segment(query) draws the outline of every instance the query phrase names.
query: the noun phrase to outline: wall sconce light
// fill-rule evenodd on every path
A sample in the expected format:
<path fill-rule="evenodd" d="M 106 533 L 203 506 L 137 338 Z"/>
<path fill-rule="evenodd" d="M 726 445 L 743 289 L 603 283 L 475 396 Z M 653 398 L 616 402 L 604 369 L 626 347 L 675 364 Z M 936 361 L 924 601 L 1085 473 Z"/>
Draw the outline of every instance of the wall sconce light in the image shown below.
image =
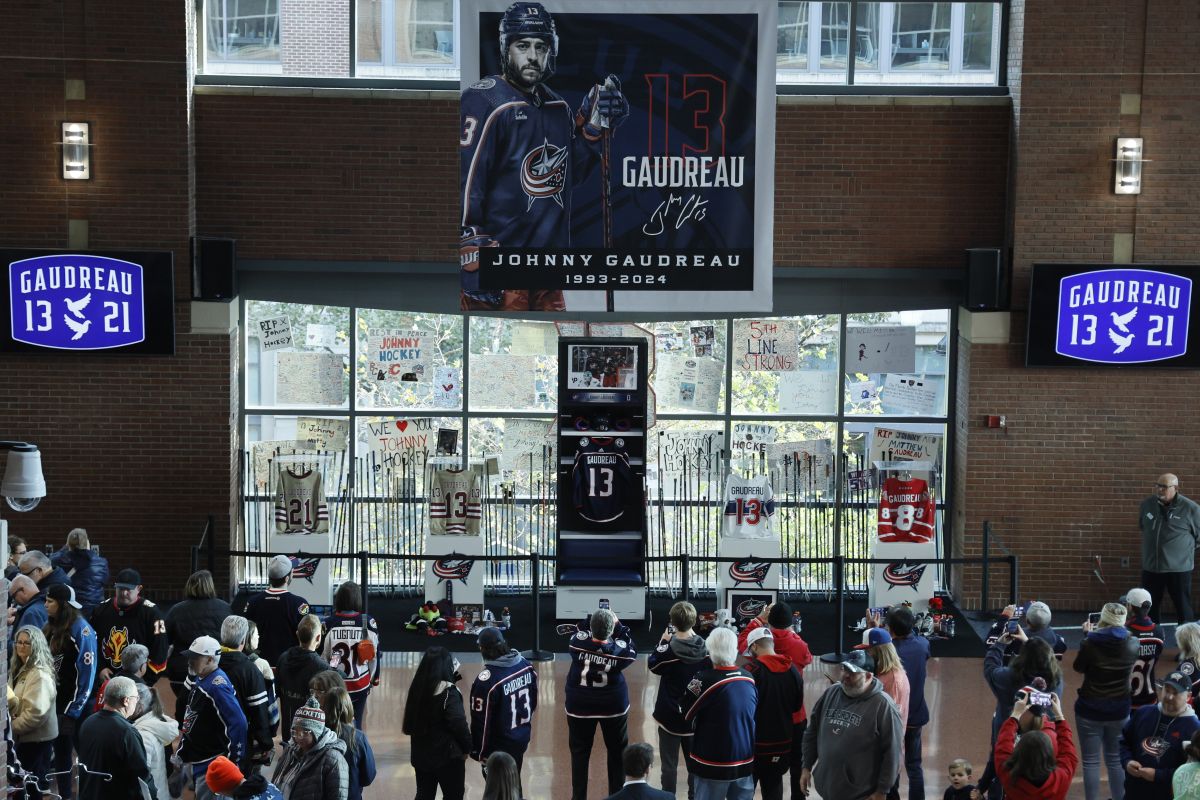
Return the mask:
<path fill-rule="evenodd" d="M 1143 138 L 1120 138 L 1116 139 L 1116 150 L 1114 184 L 1114 193 L 1120 195 L 1135 195 L 1141 193 L 1142 177 L 1142 164 L 1147 160 L 1143 158 Z"/>
<path fill-rule="evenodd" d="M 62 178 L 68 180 L 85 180 L 90 179 L 90 124 L 86 122 L 63 122 L 61 143 L 62 153 Z"/>

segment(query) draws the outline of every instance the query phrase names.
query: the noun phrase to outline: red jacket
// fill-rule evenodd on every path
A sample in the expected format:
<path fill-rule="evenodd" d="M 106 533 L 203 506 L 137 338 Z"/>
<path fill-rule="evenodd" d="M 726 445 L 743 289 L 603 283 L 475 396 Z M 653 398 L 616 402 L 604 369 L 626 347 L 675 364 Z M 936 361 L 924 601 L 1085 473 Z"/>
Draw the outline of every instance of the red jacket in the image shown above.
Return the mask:
<path fill-rule="evenodd" d="M 1014 779 L 1003 766 L 1013 752 L 1017 723 L 1011 716 L 1002 725 L 996 743 L 994 757 L 994 766 L 1005 792 L 1005 797 L 1014 800 L 1065 800 L 1078 764 L 1075 747 L 1068 723 L 1064 720 L 1055 722 L 1054 729 L 1056 738 L 1055 747 L 1057 767 L 1042 785 L 1038 786 L 1023 778 Z"/>
<path fill-rule="evenodd" d="M 777 654 L 787 656 L 801 673 L 812 662 L 813 658 L 808 646 L 801 637 L 790 628 L 778 629 L 772 628 L 775 650 Z M 765 624 L 756 616 L 738 636 L 738 653 L 744 653 L 747 646 L 746 641 L 750 632 L 756 628 L 763 627 Z M 806 710 L 802 705 L 800 710 L 793 714 L 793 723 L 798 724 L 806 720 Z"/>

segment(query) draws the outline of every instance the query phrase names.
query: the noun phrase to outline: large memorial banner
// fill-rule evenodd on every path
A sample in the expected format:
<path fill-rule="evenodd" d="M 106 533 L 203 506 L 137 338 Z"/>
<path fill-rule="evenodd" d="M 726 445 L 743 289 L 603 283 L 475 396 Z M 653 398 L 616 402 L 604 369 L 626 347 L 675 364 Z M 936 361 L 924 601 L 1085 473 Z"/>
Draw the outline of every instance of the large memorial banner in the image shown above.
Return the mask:
<path fill-rule="evenodd" d="M 776 4 L 767 0 L 680 0 L 668 3 L 627 2 L 463 0 L 460 7 L 461 97 L 460 114 L 461 308 L 471 310 L 763 311 L 771 309 L 775 90 Z"/>

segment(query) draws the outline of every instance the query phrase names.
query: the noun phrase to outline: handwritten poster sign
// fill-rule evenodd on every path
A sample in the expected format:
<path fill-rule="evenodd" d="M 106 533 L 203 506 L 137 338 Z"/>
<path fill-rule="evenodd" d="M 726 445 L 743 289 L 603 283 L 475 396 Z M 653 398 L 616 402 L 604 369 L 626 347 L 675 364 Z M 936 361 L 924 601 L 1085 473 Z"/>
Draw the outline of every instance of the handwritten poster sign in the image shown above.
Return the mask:
<path fill-rule="evenodd" d="M 264 487 L 270 482 L 270 463 L 277 455 L 310 454 L 316 455 L 316 451 L 306 445 L 308 443 L 291 440 L 268 440 L 255 442 L 250 445 L 251 457 L 251 468 L 256 486 Z"/>
<path fill-rule="evenodd" d="M 721 455 L 724 450 L 724 432 L 719 430 L 703 430 L 699 431 L 665 431 L 659 438 L 659 459 L 664 473 L 681 473 L 685 471 L 710 471 L 718 468 Z"/>
<path fill-rule="evenodd" d="M 781 373 L 779 377 L 778 395 L 780 412 L 787 414 L 827 414 L 836 411 L 836 392 L 840 374 L 834 371 L 801 370 Z"/>
<path fill-rule="evenodd" d="M 834 460 L 830 441 L 825 439 L 812 439 L 775 443 L 767 447 L 769 462 L 784 469 L 783 480 L 796 490 L 804 492 L 820 491 L 825 492 L 830 491 L 834 472 Z"/>
<path fill-rule="evenodd" d="M 848 327 L 846 335 L 847 351 L 846 367 L 849 373 L 869 374 L 899 372 L 910 373 L 916 369 L 916 328 L 912 326 L 874 326 L 870 327 Z"/>
<path fill-rule="evenodd" d="M 847 400 L 851 405 L 858 406 L 866 405 L 878 398 L 878 390 L 875 381 L 865 380 L 867 381 L 854 381 L 849 384 L 847 390 Z"/>
<path fill-rule="evenodd" d="M 461 371 L 458 367 L 446 366 L 440 366 L 435 369 L 434 376 L 434 406 L 440 408 L 457 408 L 461 406 Z"/>
<path fill-rule="evenodd" d="M 461 225 L 492 237 L 468 255 L 462 288 L 470 306 L 508 313 L 527 311 L 604 311 L 606 289 L 617 312 L 761 312 L 772 307 L 776 47 L 778 3 L 762 1 L 673 0 L 670 4 L 598 3 L 593 0 L 560 0 L 531 7 L 537 12 L 505 14 L 510 0 L 464 0 L 457 4 L 455 45 L 461 80 L 459 136 Z M 534 135 L 518 114 L 491 116 L 495 103 L 520 99 L 506 84 L 507 51 L 496 46 L 500 25 L 530 34 L 552 31 L 558 68 L 551 75 L 544 62 L 524 77 L 526 91 L 553 91 L 572 115 L 594 90 L 604 101 L 586 105 L 574 136 L 571 126 L 554 126 Z M 497 141 L 522 143 L 508 160 L 493 157 Z M 528 302 L 501 294 L 500 290 L 529 290 Z M 596 174 L 602 162 L 611 167 L 602 181 Z"/>
<path fill-rule="evenodd" d="M 346 450 L 350 429 L 349 420 L 306 417 L 298 417 L 296 425 L 297 430 L 296 441 L 307 444 L 310 448 L 320 451 L 342 451 Z"/>
<path fill-rule="evenodd" d="M 304 405 L 342 405 L 346 400 L 344 382 L 345 372 L 342 355 L 330 353 L 315 353 L 282 351 L 277 354 L 276 369 L 276 402 L 281 404 Z"/>
<path fill-rule="evenodd" d="M 885 413 L 903 413 L 921 416 L 931 416 L 937 412 L 938 389 L 921 375 L 897 373 L 888 373 L 881 395 Z"/>
<path fill-rule="evenodd" d="M 744 371 L 788 372 L 795 369 L 797 364 L 797 329 L 793 320 L 773 320 L 735 319 L 734 324 L 734 357 L 736 366 Z"/>
<path fill-rule="evenodd" d="M 260 344 L 262 351 L 274 351 L 292 347 L 293 343 L 290 321 L 287 316 L 280 316 L 258 321 Z"/>
<path fill-rule="evenodd" d="M 724 364 L 712 358 L 701 358 L 672 354 L 663 356 L 662 367 L 656 377 L 657 393 L 661 395 L 668 408 L 680 408 L 712 412 L 717 412 L 724 373 Z"/>
<path fill-rule="evenodd" d="M 941 460 L 943 437 L 939 434 L 921 433 L 895 429 L 876 427 L 872 431 L 869 461 L 923 461 L 938 464 Z"/>
<path fill-rule="evenodd" d="M 555 327 L 549 324 L 529 323 L 523 322 L 517 324 L 513 330 L 510 353 L 514 355 L 544 355 L 556 353 L 557 335 Z"/>
<path fill-rule="evenodd" d="M 308 323 L 306 327 L 306 333 L 305 344 L 309 347 L 317 347 L 332 348 L 335 340 L 335 329 L 333 325 L 329 324 Z"/>
<path fill-rule="evenodd" d="M 523 409 L 535 404 L 535 391 L 536 357 L 504 354 L 471 354 L 470 361 L 471 402 L 474 407 L 489 408 L 510 408 Z"/>
<path fill-rule="evenodd" d="M 503 445 L 500 464 L 503 470 L 529 471 L 532 463 L 532 470 L 540 470 L 544 454 L 553 459 L 555 439 L 552 423 L 542 419 L 510 419 L 505 422 Z"/>
<path fill-rule="evenodd" d="M 412 418 L 368 422 L 366 435 L 368 450 L 375 454 L 376 466 L 398 464 L 401 460 L 412 459 L 422 454 L 434 452 L 437 444 L 433 418 Z"/>
<path fill-rule="evenodd" d="M 732 432 L 731 450 L 734 457 L 763 454 L 765 455 L 767 446 L 776 442 L 777 428 L 771 425 L 752 423 L 735 423 Z"/>
<path fill-rule="evenodd" d="M 432 378 L 431 354 L 428 349 L 433 341 L 415 330 L 371 329 L 368 335 L 368 370 L 372 380 L 383 381 L 421 382 Z"/>

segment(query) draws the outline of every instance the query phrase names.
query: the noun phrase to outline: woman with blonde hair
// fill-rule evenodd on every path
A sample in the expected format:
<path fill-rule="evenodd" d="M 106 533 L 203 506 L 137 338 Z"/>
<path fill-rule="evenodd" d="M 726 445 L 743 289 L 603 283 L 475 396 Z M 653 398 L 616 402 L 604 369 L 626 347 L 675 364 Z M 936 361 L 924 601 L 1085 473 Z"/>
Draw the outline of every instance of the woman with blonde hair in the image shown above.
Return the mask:
<path fill-rule="evenodd" d="M 886 628 L 869 628 L 864 637 L 864 643 L 856 649 L 866 649 L 875 664 L 874 676 L 881 681 L 885 693 L 891 697 L 899 709 L 902 729 L 906 726 L 909 708 L 910 685 L 902 663 Z"/>
<path fill-rule="evenodd" d="M 348 766 L 349 782 L 348 800 L 361 800 L 363 787 L 371 785 L 376 776 L 376 768 L 373 750 L 365 734 L 355 726 L 355 709 L 349 691 L 340 687 L 334 687 L 325 693 L 322 707 L 326 716 L 326 724 L 346 745 L 345 757 Z"/>
<path fill-rule="evenodd" d="M 76 528 L 69 532 L 65 546 L 50 555 L 51 565 L 61 568 L 69 577 L 85 616 L 90 615 L 91 609 L 104 602 L 104 591 L 109 579 L 109 566 L 107 560 L 100 556 L 98 552 L 93 550 L 86 529 Z"/>
<path fill-rule="evenodd" d="M 33 626 L 24 626 L 19 629 L 14 639 L 14 649 L 9 666 L 8 707 L 17 755 L 23 767 L 36 777 L 40 786 L 46 786 L 51 763 L 54 740 L 58 734 L 56 707 L 56 683 L 52 657 L 47 640 L 41 630 Z M 33 791 L 29 797 L 39 800 L 42 794 Z"/>
<path fill-rule="evenodd" d="M 1200 623 L 1194 622 L 1188 622 L 1178 626 L 1175 633 L 1176 642 L 1179 648 L 1179 665 L 1175 669 L 1193 678 L 1191 703 L 1194 709 L 1200 709 L 1200 698 L 1196 695 L 1200 687 Z"/>

